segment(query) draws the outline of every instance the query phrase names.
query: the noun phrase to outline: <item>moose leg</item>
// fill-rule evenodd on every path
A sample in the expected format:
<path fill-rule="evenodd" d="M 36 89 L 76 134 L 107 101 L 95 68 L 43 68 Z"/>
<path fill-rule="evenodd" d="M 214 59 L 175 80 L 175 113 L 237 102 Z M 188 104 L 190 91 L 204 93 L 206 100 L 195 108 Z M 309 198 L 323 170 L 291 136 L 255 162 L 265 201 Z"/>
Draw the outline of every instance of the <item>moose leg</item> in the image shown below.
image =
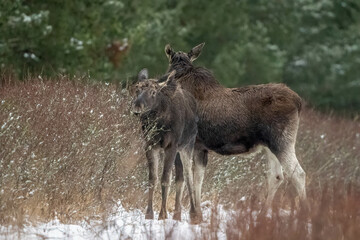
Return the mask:
<path fill-rule="evenodd" d="M 164 166 L 163 171 L 161 182 L 162 192 L 162 201 L 161 210 L 159 215 L 159 219 L 166 219 L 167 217 L 167 208 L 166 206 L 169 189 L 170 185 L 171 173 L 172 167 L 174 164 L 176 153 L 176 148 L 173 146 L 166 149 L 165 150 Z"/>
<path fill-rule="evenodd" d="M 146 151 L 146 156 L 148 161 L 149 175 L 149 188 L 148 205 L 145 217 L 147 219 L 152 219 L 154 218 L 153 207 L 153 197 L 157 182 L 158 174 L 158 162 L 159 154 L 158 150 L 150 150 Z"/>
<path fill-rule="evenodd" d="M 193 150 L 194 142 L 190 142 L 188 146 L 183 149 L 180 153 L 181 158 L 184 169 L 185 180 L 186 182 L 189 193 L 190 205 L 190 218 L 192 223 L 195 224 L 200 223 L 202 219 L 198 217 L 200 215 L 195 207 L 195 203 L 193 179 L 192 163 Z"/>
<path fill-rule="evenodd" d="M 181 221 L 181 202 L 183 194 L 184 187 L 184 183 L 183 168 L 179 153 L 178 155 L 177 153 L 175 160 L 175 170 L 176 174 L 175 178 L 176 190 L 175 209 L 174 216 L 173 214 L 173 219 L 180 221 Z"/>
<path fill-rule="evenodd" d="M 306 175 L 303 169 L 300 165 L 296 156 L 295 151 L 295 146 L 296 145 L 292 144 L 286 148 L 278 153 L 277 156 L 282 166 L 284 171 L 295 188 L 300 198 L 301 207 L 303 207 L 305 211 L 309 211 L 309 207 L 306 198 L 306 191 L 305 187 Z"/>
<path fill-rule="evenodd" d="M 195 207 L 196 211 L 198 214 L 197 218 L 201 221 L 202 221 L 201 202 L 201 192 L 203 180 L 204 178 L 205 170 L 208 160 L 208 152 L 207 150 L 199 149 L 195 149 L 193 159 L 194 157 L 194 181 L 195 201 Z"/>
<path fill-rule="evenodd" d="M 282 167 L 279 161 L 273 153 L 268 148 L 264 148 L 266 149 L 267 159 L 267 171 L 266 175 L 267 179 L 267 188 L 268 192 L 266 200 L 264 209 L 262 210 L 266 210 L 270 208 L 274 197 L 276 192 L 280 186 L 284 179 Z"/>

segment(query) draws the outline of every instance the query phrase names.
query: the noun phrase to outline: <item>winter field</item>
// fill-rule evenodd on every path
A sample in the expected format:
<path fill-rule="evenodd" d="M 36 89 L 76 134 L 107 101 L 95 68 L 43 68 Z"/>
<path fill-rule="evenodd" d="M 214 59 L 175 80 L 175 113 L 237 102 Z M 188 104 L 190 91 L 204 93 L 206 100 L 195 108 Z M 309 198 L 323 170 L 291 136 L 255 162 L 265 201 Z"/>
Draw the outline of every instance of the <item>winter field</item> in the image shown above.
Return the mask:
<path fill-rule="evenodd" d="M 0 239 L 360 239 L 360 118 L 351 119 L 321 113 L 306 107 L 302 112 L 296 148 L 299 160 L 307 174 L 307 192 L 311 210 L 309 215 L 297 209 L 298 202 L 291 186 L 285 181 L 277 193 L 272 211 L 266 217 L 257 217 L 266 195 L 265 168 L 265 158 L 263 151 L 251 156 L 222 156 L 211 153 L 204 182 L 202 202 L 204 223 L 190 226 L 188 216 L 188 199 L 186 189 L 183 201 L 183 222 L 171 220 L 176 195 L 173 188 L 169 197 L 169 219 L 164 221 L 143 219 L 147 200 L 147 167 L 139 123 L 136 117 L 129 115 L 129 98 L 126 91 L 116 84 L 93 82 L 82 78 L 70 79 L 60 76 L 56 79 L 45 80 L 38 77 L 22 82 L 16 81 L 11 77 L 1 76 L 0 97 Z M 155 210 L 160 211 L 160 188 L 155 195 Z"/>

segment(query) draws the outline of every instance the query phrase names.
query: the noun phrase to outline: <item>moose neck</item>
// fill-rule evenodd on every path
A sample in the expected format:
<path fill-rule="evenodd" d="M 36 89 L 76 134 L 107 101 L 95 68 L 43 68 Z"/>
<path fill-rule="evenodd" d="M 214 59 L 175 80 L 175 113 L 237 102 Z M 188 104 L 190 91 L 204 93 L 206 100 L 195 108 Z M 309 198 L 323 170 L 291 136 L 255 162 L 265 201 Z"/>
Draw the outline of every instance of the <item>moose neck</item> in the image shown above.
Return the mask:
<path fill-rule="evenodd" d="M 204 100 L 210 98 L 218 93 L 220 89 L 224 88 L 215 78 L 211 72 L 205 68 L 199 67 L 194 67 L 191 62 L 183 61 L 179 61 L 177 62 L 173 62 L 169 67 L 168 73 L 176 69 L 176 73 L 175 77 L 184 89 L 188 91 L 198 100 Z"/>
<path fill-rule="evenodd" d="M 184 75 L 188 72 L 193 68 L 193 65 L 190 63 L 184 61 L 180 61 L 180 62 L 171 63 L 168 71 L 169 73 L 175 70 L 176 72 L 176 73 L 175 77 L 178 78 Z"/>

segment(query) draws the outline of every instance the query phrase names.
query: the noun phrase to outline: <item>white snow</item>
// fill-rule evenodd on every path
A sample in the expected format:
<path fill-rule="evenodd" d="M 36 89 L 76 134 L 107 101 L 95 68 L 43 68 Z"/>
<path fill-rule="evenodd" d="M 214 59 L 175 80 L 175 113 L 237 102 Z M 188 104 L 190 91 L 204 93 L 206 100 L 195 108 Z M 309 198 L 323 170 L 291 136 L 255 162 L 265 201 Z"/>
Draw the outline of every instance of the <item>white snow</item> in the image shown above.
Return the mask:
<path fill-rule="evenodd" d="M 0 226 L 0 239 L 91 239 L 163 239 L 171 237 L 171 239 L 194 239 L 210 226 L 211 208 L 211 203 L 207 201 L 202 204 L 204 223 L 197 225 L 190 225 L 189 216 L 187 209 L 183 209 L 182 217 L 182 221 L 171 220 L 172 216 L 169 216 L 170 219 L 164 220 L 146 220 L 143 212 L 139 210 L 125 210 L 120 202 L 115 209 L 114 214 L 104 221 L 83 221 L 76 224 L 63 224 L 58 219 L 45 223 L 40 223 L 36 225 L 26 224 L 21 230 L 14 227 L 10 227 Z M 220 221 L 220 225 L 218 229 L 217 235 L 219 239 L 226 239 L 225 230 L 226 219 L 228 219 L 230 212 L 225 210 L 220 204 L 217 210 Z M 155 219 L 157 219 L 158 213 L 155 213 Z"/>
<path fill-rule="evenodd" d="M 112 210 L 113 214 L 104 220 L 86 220 L 72 224 L 65 224 L 56 219 L 46 223 L 39 223 L 35 225 L 28 223 L 21 229 L 14 226 L 0 226 L 0 239 L 74 239 L 148 239 L 186 239 L 190 240 L 199 238 L 203 238 L 211 235 L 213 239 L 216 233 L 218 239 L 226 239 L 226 230 L 230 231 L 226 223 L 239 213 L 234 210 L 227 210 L 220 204 L 217 205 L 215 219 L 212 224 L 220 224 L 214 230 L 214 226 L 211 226 L 210 221 L 212 217 L 214 204 L 209 201 L 202 202 L 202 207 L 204 222 L 199 225 L 191 225 L 187 208 L 183 208 L 182 217 L 182 221 L 177 221 L 173 220 L 170 214 L 168 220 L 146 220 L 144 212 L 138 209 L 134 210 L 126 210 L 119 201 Z M 287 217 L 291 214 L 288 210 L 280 209 L 280 216 Z M 258 211 L 251 211 L 252 217 L 256 222 Z M 271 218 L 272 212 L 270 209 L 266 215 Z M 309 234 L 311 231 L 311 225 L 309 222 Z M 159 216 L 155 213 L 155 219 Z M 238 232 L 239 236 L 242 234 Z M 248 209 L 248 212 L 252 210 Z"/>

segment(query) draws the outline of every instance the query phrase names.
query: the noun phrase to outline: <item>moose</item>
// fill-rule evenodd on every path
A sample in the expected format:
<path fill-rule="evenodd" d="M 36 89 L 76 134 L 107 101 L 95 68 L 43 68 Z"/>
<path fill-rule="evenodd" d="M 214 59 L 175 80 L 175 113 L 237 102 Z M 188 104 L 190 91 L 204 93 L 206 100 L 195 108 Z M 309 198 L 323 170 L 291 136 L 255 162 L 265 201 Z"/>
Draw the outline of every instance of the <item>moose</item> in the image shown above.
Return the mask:
<path fill-rule="evenodd" d="M 208 69 L 194 66 L 193 61 L 198 58 L 205 43 L 202 43 L 194 47 L 187 53 L 181 51 L 175 52 L 168 43 L 164 48 L 169 61 L 168 74 L 176 70 L 175 78 L 181 88 L 191 93 L 197 102 L 198 130 L 193 157 L 194 164 L 195 214 L 190 217 L 193 222 L 203 220 L 200 206 L 201 198 L 201 189 L 205 170 L 208 160 L 209 149 L 221 155 L 239 154 L 252 152 L 260 146 L 266 149 L 268 170 L 266 174 L 267 178 L 267 187 L 268 193 L 263 210 L 268 209 L 271 205 L 275 194 L 284 179 L 283 170 L 288 177 L 290 181 L 294 186 L 300 198 L 301 206 L 307 209 L 305 182 L 306 175 L 299 163 L 295 153 L 295 145 L 299 122 L 299 116 L 302 106 L 302 99 L 293 91 L 284 84 L 271 84 L 254 85 L 237 88 L 226 88 L 219 83 Z"/>
<path fill-rule="evenodd" d="M 169 190 L 171 174 L 171 169 L 175 162 L 176 175 L 175 179 L 176 185 L 176 194 L 175 211 L 173 217 L 176 220 L 181 220 L 181 201 L 184 184 L 183 170 L 189 194 L 190 202 L 190 214 L 192 217 L 195 213 L 195 206 L 193 186 L 192 159 L 193 152 L 197 130 L 196 102 L 193 96 L 185 90 L 181 89 L 175 80 L 175 70 L 168 75 L 166 82 L 160 83 L 155 79 L 148 79 L 148 73 L 147 69 L 143 69 L 138 75 L 138 82 L 132 87 L 130 92 L 133 96 L 133 100 L 131 106 L 131 112 L 140 117 L 141 124 L 145 139 L 145 150 L 148 163 L 149 173 L 149 193 L 148 204 L 145 219 L 154 219 L 153 206 L 153 197 L 157 182 L 159 158 L 164 157 L 164 166 L 161 180 L 162 192 L 162 201 L 159 219 L 167 219 L 167 213 L 166 203 Z M 179 153 L 180 157 L 176 154 Z"/>

